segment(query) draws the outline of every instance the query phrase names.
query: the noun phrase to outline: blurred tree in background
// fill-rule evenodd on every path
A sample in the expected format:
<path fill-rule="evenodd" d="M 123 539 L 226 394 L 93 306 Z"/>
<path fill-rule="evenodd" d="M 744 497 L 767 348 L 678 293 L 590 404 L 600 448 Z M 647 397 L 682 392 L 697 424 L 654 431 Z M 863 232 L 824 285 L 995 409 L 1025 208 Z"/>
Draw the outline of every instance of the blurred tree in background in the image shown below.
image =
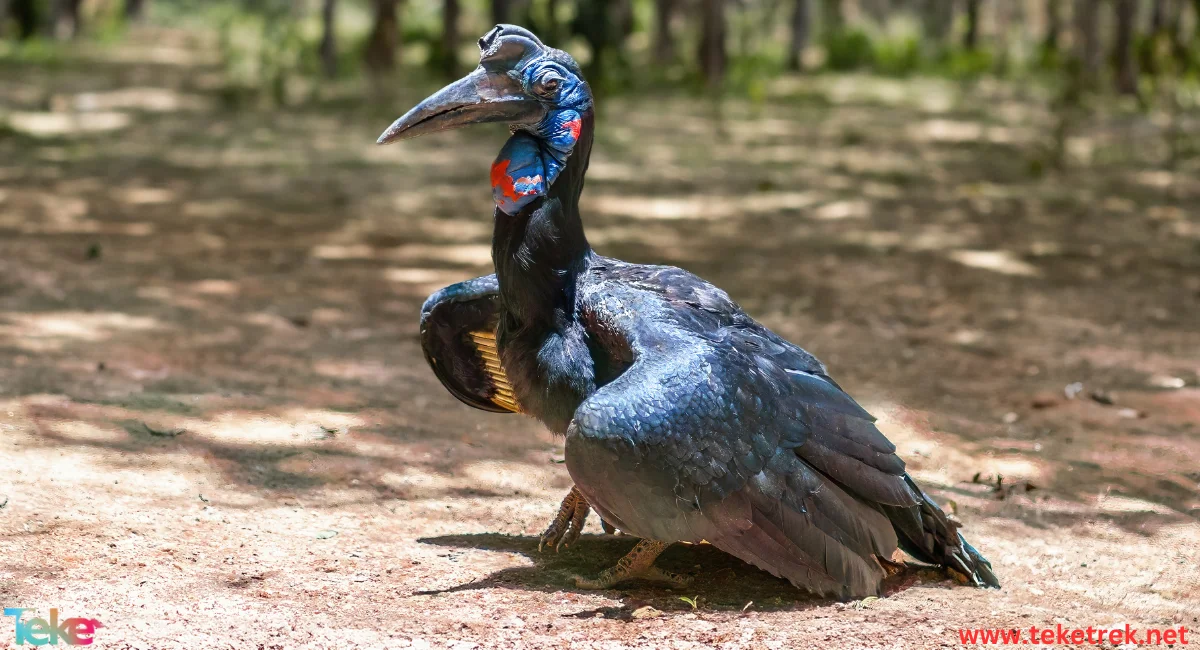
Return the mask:
<path fill-rule="evenodd" d="M 18 56 L 28 48 L 66 47 L 117 40 L 130 28 L 181 27 L 218 35 L 232 99 L 249 96 L 286 102 L 314 96 L 340 83 L 361 82 L 386 92 L 398 77 L 422 86 L 461 74 L 477 57 L 473 40 L 496 22 L 513 22 L 530 27 L 548 41 L 574 53 L 599 94 L 670 87 L 761 98 L 764 84 L 787 75 L 858 71 L 888 76 L 944 76 L 970 83 L 989 77 L 1013 79 L 1050 93 L 1064 116 L 1058 128 L 1067 130 L 1101 98 L 1131 97 L 1136 110 L 1160 110 L 1171 116 L 1194 109 L 1200 88 L 1200 0 L 427 0 L 419 3 L 400 0 L 0 0 L 0 56 Z"/>
<path fill-rule="evenodd" d="M 1164 69 L 1186 82 L 1200 74 L 1200 0 L 448 0 L 421 2 L 387 0 L 0 0 L 0 36 L 15 41 L 111 36 L 114 24 L 153 21 L 164 24 L 210 20 L 214 28 L 237 31 L 252 22 L 285 20 L 300 36 L 289 46 L 309 51 L 284 58 L 318 61 L 315 71 L 298 64 L 295 74 L 319 73 L 331 79 L 361 71 L 373 74 L 406 74 L 423 67 L 450 78 L 471 64 L 473 40 L 461 35 L 481 33 L 495 22 L 515 22 L 530 27 L 549 41 L 574 52 L 603 91 L 617 90 L 668 79 L 698 87 L 738 89 L 747 70 L 775 75 L 789 71 L 868 70 L 885 75 L 1017 76 L 1039 72 L 1067 72 L 1063 47 L 1079 55 L 1084 82 L 1092 89 L 1140 95 Z M 246 35 L 239 35 L 237 48 L 246 49 Z M 402 63 L 412 63 L 408 72 L 395 72 Z M 258 43 L 255 48 L 279 47 L 279 43 Z"/>

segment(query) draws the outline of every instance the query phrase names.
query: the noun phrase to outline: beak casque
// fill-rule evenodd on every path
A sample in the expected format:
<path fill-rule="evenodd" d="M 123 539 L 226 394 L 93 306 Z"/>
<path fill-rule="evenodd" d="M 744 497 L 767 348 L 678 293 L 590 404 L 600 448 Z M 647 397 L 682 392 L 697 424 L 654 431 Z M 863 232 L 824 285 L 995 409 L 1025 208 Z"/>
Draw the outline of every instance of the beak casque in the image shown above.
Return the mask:
<path fill-rule="evenodd" d="M 470 124 L 490 122 L 503 122 L 512 124 L 533 123 L 543 118 L 547 110 L 543 104 L 526 94 L 519 81 L 506 71 L 490 71 L 481 65 L 465 77 L 448 85 L 423 101 L 397 120 L 378 138 L 377 143 L 382 145 L 427 134 L 451 129 Z"/>

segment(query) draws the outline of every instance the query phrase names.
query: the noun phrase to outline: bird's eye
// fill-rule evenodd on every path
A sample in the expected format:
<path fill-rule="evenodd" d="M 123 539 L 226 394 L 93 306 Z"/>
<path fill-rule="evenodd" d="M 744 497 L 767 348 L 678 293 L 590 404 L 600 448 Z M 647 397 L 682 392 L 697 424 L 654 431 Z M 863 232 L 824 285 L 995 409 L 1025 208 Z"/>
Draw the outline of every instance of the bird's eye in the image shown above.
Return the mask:
<path fill-rule="evenodd" d="M 561 79 L 558 75 L 552 72 L 548 72 L 539 77 L 536 81 L 533 88 L 534 92 L 543 97 L 553 97 L 560 87 Z"/>

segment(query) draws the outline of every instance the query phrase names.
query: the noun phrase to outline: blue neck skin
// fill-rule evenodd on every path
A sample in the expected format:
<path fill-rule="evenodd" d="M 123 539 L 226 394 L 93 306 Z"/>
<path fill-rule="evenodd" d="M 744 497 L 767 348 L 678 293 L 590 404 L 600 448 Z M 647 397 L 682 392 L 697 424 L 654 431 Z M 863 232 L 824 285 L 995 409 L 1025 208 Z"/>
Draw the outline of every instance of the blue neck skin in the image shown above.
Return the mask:
<path fill-rule="evenodd" d="M 580 139 L 583 127 L 583 113 L 590 113 L 593 104 L 589 89 L 574 72 L 548 57 L 539 57 L 525 64 L 522 85 L 528 90 L 536 91 L 547 77 L 553 77 L 560 87 L 548 94 L 542 91 L 551 108 L 540 122 L 515 132 L 502 149 L 492 167 L 491 174 L 494 200 L 498 209 L 507 215 L 515 215 L 539 197 L 546 196 L 549 188 L 558 178 Z"/>
<path fill-rule="evenodd" d="M 509 215 L 515 215 L 539 197 L 544 196 L 563 170 L 580 136 L 583 116 L 572 108 L 551 111 L 543 120 L 532 128 L 515 132 L 502 149 L 491 169 L 494 202 L 499 210 Z"/>
<path fill-rule="evenodd" d="M 561 326 L 573 313 L 575 278 L 586 269 L 591 253 L 577 207 L 591 150 L 594 117 L 590 107 L 581 113 L 571 109 L 555 111 L 533 129 L 516 132 L 507 142 L 492 169 L 492 177 L 496 202 L 493 242 L 493 258 L 505 310 L 517 328 L 553 329 Z"/>

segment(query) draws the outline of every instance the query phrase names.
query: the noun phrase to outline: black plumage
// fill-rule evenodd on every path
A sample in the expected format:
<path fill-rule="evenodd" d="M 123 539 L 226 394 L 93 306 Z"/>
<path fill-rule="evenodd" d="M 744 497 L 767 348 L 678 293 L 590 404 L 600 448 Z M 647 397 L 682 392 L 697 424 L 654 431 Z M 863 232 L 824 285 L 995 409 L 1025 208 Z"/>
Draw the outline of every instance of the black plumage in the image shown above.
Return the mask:
<path fill-rule="evenodd" d="M 951 568 L 973 585 L 999 586 L 989 563 L 958 534 L 957 527 L 911 479 L 894 446 L 876 427 L 871 416 L 832 380 L 821 361 L 754 321 L 720 289 L 679 268 L 630 264 L 595 254 L 587 243 L 578 210 L 595 125 L 591 97 L 574 61 L 519 27 L 499 26 L 481 40 L 481 68 L 409 111 L 380 138 L 384 142 L 472 122 L 505 121 L 514 125 L 514 135 L 492 169 L 496 204 L 493 255 L 497 274 L 451 286 L 430 297 L 422 311 L 422 340 L 428 361 L 453 395 L 476 408 L 525 412 L 566 438 L 566 464 L 580 494 L 606 521 L 635 536 L 664 543 L 704 541 L 810 591 L 846 598 L 878 594 L 884 569 L 898 545 L 918 560 Z M 637 575 L 625 571 L 602 583 Z"/>

